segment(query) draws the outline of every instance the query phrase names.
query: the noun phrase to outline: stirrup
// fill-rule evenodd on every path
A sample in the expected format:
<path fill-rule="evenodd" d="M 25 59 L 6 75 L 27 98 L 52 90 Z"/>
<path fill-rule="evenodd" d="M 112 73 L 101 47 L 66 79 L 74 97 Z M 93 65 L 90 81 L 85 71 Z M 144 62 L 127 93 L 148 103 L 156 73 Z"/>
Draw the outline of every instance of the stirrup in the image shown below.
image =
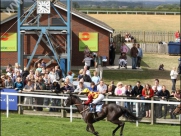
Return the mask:
<path fill-rule="evenodd" d="M 91 102 L 89 105 L 89 113 L 96 113 L 94 111 L 93 104 Z"/>

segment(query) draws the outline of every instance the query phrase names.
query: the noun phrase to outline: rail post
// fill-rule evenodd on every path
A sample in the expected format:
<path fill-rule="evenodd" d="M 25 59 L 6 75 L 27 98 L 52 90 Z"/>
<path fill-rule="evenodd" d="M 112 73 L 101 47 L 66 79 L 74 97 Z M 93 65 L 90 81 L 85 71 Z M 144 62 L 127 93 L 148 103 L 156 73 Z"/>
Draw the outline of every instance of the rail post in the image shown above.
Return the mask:
<path fill-rule="evenodd" d="M 136 110 L 136 117 L 138 117 L 138 102 L 136 102 L 135 104 L 136 108 L 135 106 Z M 136 126 L 138 127 L 138 119 L 136 122 Z"/>
<path fill-rule="evenodd" d="M 155 118 L 154 117 L 154 103 L 151 103 L 151 125 L 155 124 L 154 123 Z M 152 96 L 151 101 L 154 101 L 154 98 Z"/>
<path fill-rule="evenodd" d="M 9 115 L 9 95 L 6 95 L 6 116 L 8 119 Z"/>
<path fill-rule="evenodd" d="M 61 109 L 61 118 L 62 118 L 66 117 L 65 110 L 63 109 Z M 61 101 L 61 105 L 63 105 L 64 100 L 62 98 Z M 63 94 L 63 96 L 64 96 L 64 95 Z"/>
<path fill-rule="evenodd" d="M 23 112 L 21 104 L 21 96 L 19 96 L 18 99 L 18 105 L 19 103 L 18 108 L 18 114 L 23 114 Z"/>
<path fill-rule="evenodd" d="M 107 100 L 109 96 L 107 92 L 106 97 Z M 108 101 L 105 101 L 106 104 L 108 104 Z M 107 118 L 104 120 L 107 121 Z"/>
<path fill-rule="evenodd" d="M 70 105 L 70 122 L 72 122 L 72 105 Z"/>

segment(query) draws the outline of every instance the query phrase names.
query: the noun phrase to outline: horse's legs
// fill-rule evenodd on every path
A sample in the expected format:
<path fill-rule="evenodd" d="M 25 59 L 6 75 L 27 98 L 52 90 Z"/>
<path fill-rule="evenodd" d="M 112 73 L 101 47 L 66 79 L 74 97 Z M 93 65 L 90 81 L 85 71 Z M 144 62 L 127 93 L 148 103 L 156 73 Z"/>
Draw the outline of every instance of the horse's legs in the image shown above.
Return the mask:
<path fill-rule="evenodd" d="M 113 136 L 115 136 L 115 132 L 121 127 L 118 123 L 118 126 L 113 130 L 112 135 Z"/>
<path fill-rule="evenodd" d="M 87 123 L 87 128 L 90 128 L 92 133 L 97 136 L 98 136 L 98 132 L 96 132 L 92 123 Z"/>
<path fill-rule="evenodd" d="M 106 113 L 104 112 L 99 112 L 97 117 L 95 117 L 93 123 L 94 123 L 103 119 L 106 117 Z"/>
<path fill-rule="evenodd" d="M 124 122 L 120 122 L 123 123 L 121 125 L 120 136 L 123 136 L 123 131 L 125 123 Z"/>
<path fill-rule="evenodd" d="M 118 120 L 109 121 L 113 123 L 113 124 L 117 124 L 118 126 L 113 130 L 112 135 L 113 136 L 114 136 L 117 130 L 121 127 L 120 134 L 120 136 L 123 136 L 123 132 L 124 126 L 125 123 L 120 121 L 121 120 L 116 119 Z"/>
<path fill-rule="evenodd" d="M 89 130 L 89 126 L 87 124 L 86 129 L 86 131 L 91 132 Z"/>

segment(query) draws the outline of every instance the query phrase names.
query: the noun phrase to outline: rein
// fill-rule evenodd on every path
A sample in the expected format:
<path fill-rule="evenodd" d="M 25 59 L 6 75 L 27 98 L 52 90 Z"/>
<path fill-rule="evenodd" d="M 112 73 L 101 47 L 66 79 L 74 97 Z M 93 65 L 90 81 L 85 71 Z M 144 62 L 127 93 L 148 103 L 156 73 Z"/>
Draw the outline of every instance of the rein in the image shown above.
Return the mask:
<path fill-rule="evenodd" d="M 73 104 L 76 106 L 83 105 L 81 104 Z"/>
<path fill-rule="evenodd" d="M 88 106 L 87 108 L 80 112 L 81 113 L 82 113 L 88 110 L 89 108 Z"/>
<path fill-rule="evenodd" d="M 80 114 L 88 110 L 89 108 L 88 106 L 87 108 L 80 112 Z M 73 104 L 76 106 L 82 105 L 84 104 Z"/>

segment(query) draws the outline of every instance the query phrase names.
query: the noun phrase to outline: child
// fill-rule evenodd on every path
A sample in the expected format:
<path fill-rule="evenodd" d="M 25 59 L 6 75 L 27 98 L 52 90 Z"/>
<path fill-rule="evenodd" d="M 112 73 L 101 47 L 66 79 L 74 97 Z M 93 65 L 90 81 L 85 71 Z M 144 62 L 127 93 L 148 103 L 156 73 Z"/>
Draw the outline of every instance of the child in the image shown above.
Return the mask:
<path fill-rule="evenodd" d="M 121 67 L 124 66 L 127 70 L 127 58 L 126 53 L 123 52 L 119 59 L 119 65 L 118 69 L 120 69 L 120 65 Z"/>
<path fill-rule="evenodd" d="M 164 65 L 162 63 L 159 67 L 159 70 L 164 70 Z"/>

